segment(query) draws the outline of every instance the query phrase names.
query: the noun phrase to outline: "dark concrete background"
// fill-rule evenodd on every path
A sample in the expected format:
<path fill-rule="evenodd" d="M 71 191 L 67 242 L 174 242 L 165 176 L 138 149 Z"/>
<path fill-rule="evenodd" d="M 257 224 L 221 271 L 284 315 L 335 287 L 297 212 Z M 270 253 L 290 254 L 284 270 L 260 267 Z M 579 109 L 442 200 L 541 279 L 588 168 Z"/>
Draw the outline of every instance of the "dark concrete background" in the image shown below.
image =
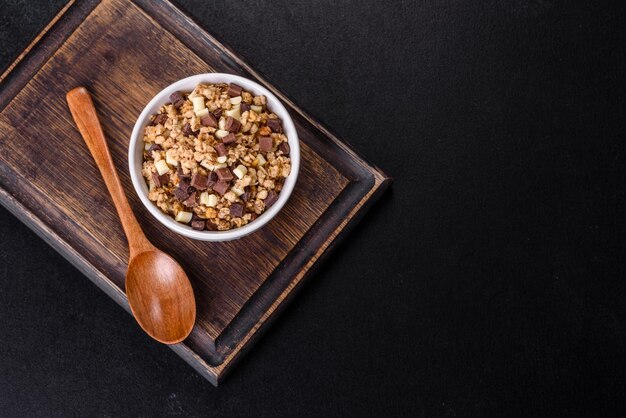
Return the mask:
<path fill-rule="evenodd" d="M 204 27 L 233 48 L 312 115 L 397 179 L 392 190 L 369 214 L 220 388 L 213 388 L 168 349 L 145 337 L 129 315 L 6 211 L 0 210 L 0 416 L 399 416 L 622 415 L 625 394 L 626 228 L 624 96 L 624 15 L 619 2 L 560 2 L 544 0 L 379 2 L 345 1 L 197 1 L 176 2 Z M 63 5 L 63 1 L 1 1 L 0 6 L 0 66 L 7 66 Z"/>

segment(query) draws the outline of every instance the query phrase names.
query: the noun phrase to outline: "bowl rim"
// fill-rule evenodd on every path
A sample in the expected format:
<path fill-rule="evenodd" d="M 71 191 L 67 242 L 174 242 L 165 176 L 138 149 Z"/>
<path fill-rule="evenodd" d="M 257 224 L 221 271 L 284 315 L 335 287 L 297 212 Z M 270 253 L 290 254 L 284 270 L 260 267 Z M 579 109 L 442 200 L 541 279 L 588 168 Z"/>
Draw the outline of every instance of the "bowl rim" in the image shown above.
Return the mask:
<path fill-rule="evenodd" d="M 167 86 L 154 96 L 143 109 L 136 121 L 131 134 L 128 151 L 129 172 L 133 186 L 142 203 L 159 222 L 172 231 L 189 238 L 205 241 L 226 241 L 237 239 L 256 231 L 265 225 L 281 210 L 288 200 L 295 186 L 299 172 L 300 162 L 300 149 L 298 136 L 292 119 L 287 110 L 280 100 L 264 86 L 252 80 L 236 75 L 225 73 L 204 73 L 190 76 L 179 80 Z M 143 130 L 149 117 L 157 111 L 159 107 L 168 102 L 170 94 L 176 91 L 192 91 L 200 83 L 228 83 L 233 82 L 252 92 L 256 95 L 266 95 L 268 106 L 282 121 L 283 126 L 290 148 L 291 171 L 284 184 L 277 201 L 256 219 L 242 227 L 224 231 L 196 231 L 189 226 L 178 222 L 172 217 L 162 212 L 153 202 L 148 199 L 148 187 L 141 173 L 143 157 Z M 139 152 L 140 158 L 136 159 Z"/>

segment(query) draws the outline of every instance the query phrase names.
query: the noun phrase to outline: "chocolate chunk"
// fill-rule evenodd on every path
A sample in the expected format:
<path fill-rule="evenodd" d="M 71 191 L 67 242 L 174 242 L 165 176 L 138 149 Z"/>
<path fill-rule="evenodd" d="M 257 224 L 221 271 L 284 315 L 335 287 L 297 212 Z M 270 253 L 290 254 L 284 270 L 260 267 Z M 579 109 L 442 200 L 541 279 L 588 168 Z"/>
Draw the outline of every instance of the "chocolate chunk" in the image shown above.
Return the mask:
<path fill-rule="evenodd" d="M 225 130 L 229 132 L 237 132 L 239 131 L 241 127 L 241 123 L 236 119 L 230 116 L 228 116 L 226 120 L 225 126 Z"/>
<path fill-rule="evenodd" d="M 230 97 L 240 96 L 242 92 L 242 87 L 236 84 L 232 83 L 230 83 L 229 86 L 227 93 Z"/>
<path fill-rule="evenodd" d="M 218 119 L 221 117 L 222 113 L 222 109 L 218 109 L 214 111 L 213 114 L 217 120 Z"/>
<path fill-rule="evenodd" d="M 233 174 L 229 168 L 225 167 L 221 168 L 219 168 L 215 170 L 216 173 L 219 179 L 219 181 L 228 182 L 232 181 L 234 178 Z"/>
<path fill-rule="evenodd" d="M 216 151 L 218 156 L 223 156 L 227 155 L 228 152 L 227 151 L 226 145 L 223 143 L 219 143 L 213 146 Z"/>
<path fill-rule="evenodd" d="M 202 174 L 198 172 L 195 172 L 193 176 L 191 182 L 191 186 L 195 187 L 198 190 L 205 190 L 207 189 L 208 181 L 208 176 Z"/>
<path fill-rule="evenodd" d="M 240 197 L 242 201 L 246 202 L 249 200 L 251 195 L 250 188 L 251 187 L 247 186 L 244 188 L 244 192 Z"/>
<path fill-rule="evenodd" d="M 211 220 L 207 220 L 206 223 L 206 229 L 212 231 L 217 231 L 217 225 L 212 222 Z"/>
<path fill-rule="evenodd" d="M 156 187 L 160 187 L 161 185 L 160 181 L 160 177 L 158 173 L 154 172 L 156 173 L 152 173 L 152 177 L 151 175 L 152 180 Z"/>
<path fill-rule="evenodd" d="M 148 154 L 151 156 L 153 151 L 161 151 L 162 149 L 162 147 L 158 144 L 153 143 L 149 148 L 148 150 Z"/>
<path fill-rule="evenodd" d="M 151 125 L 154 126 L 160 124 L 165 124 L 168 118 L 168 115 L 166 114 L 159 114 L 155 115 L 151 122 Z"/>
<path fill-rule="evenodd" d="M 289 156 L 290 151 L 290 147 L 288 143 L 287 142 L 283 142 L 279 144 L 278 149 L 280 151 L 286 156 Z"/>
<path fill-rule="evenodd" d="M 173 193 L 175 198 L 180 201 L 184 201 L 189 197 L 189 193 L 188 193 L 184 190 L 180 188 L 176 188 Z"/>
<path fill-rule="evenodd" d="M 194 132 L 191 127 L 189 123 L 188 123 L 183 127 L 182 131 L 183 135 L 190 136 L 197 136 L 197 135 L 199 131 Z"/>
<path fill-rule="evenodd" d="M 278 195 L 275 191 L 271 190 L 268 194 L 265 200 L 264 199 L 265 207 L 267 208 L 271 207 L 278 199 Z"/>
<path fill-rule="evenodd" d="M 232 132 L 230 133 L 222 139 L 223 143 L 227 145 L 232 143 L 236 142 L 236 137 Z"/>
<path fill-rule="evenodd" d="M 282 127 L 279 119 L 268 119 L 267 124 L 268 127 L 275 133 L 282 133 Z"/>
<path fill-rule="evenodd" d="M 189 189 L 191 185 L 191 181 L 189 177 L 190 176 L 179 176 L 179 181 L 178 188 L 185 192 L 186 193 L 191 193 L 191 192 L 187 190 Z"/>
<path fill-rule="evenodd" d="M 197 205 L 196 198 L 196 192 L 194 191 L 189 195 L 187 199 L 183 201 L 183 204 L 188 207 L 193 207 Z"/>
<path fill-rule="evenodd" d="M 240 105 L 240 109 L 241 113 L 246 112 L 244 111 L 249 111 L 251 107 L 251 105 L 247 103 L 241 102 Z"/>
<path fill-rule="evenodd" d="M 236 217 L 242 217 L 243 215 L 244 209 L 243 205 L 234 203 L 230 207 L 230 212 L 231 216 Z"/>
<path fill-rule="evenodd" d="M 204 230 L 206 225 L 206 221 L 200 218 L 195 218 L 197 219 L 192 219 L 191 225 L 192 229 L 197 230 Z"/>
<path fill-rule="evenodd" d="M 157 172 L 152 174 L 152 179 L 156 187 L 160 187 L 169 183 L 169 175 L 168 173 L 162 174 L 164 175 L 159 176 Z"/>
<path fill-rule="evenodd" d="M 229 182 L 222 181 L 218 181 L 213 187 L 213 190 L 223 196 L 227 191 L 229 188 Z"/>
<path fill-rule="evenodd" d="M 207 188 L 213 188 L 213 186 L 217 183 L 218 179 L 218 177 L 216 173 L 214 172 L 210 172 L 208 178 Z"/>
<path fill-rule="evenodd" d="M 273 142 L 271 137 L 263 136 L 258 138 L 259 142 L 259 147 L 260 151 L 264 152 L 268 152 L 272 151 L 273 147 Z"/>
<path fill-rule="evenodd" d="M 172 104 L 175 108 L 177 108 L 181 107 L 184 103 L 184 98 L 182 93 L 177 91 L 177 92 L 172 93 L 169 98 Z"/>
<path fill-rule="evenodd" d="M 213 114 L 210 113 L 205 115 L 200 118 L 200 123 L 204 126 L 206 126 L 214 128 L 218 128 L 218 124 L 217 119 Z"/>
<path fill-rule="evenodd" d="M 255 213 L 254 212 L 250 213 L 251 217 L 250 216 L 250 221 L 256 220 L 255 219 L 259 216 Z"/>

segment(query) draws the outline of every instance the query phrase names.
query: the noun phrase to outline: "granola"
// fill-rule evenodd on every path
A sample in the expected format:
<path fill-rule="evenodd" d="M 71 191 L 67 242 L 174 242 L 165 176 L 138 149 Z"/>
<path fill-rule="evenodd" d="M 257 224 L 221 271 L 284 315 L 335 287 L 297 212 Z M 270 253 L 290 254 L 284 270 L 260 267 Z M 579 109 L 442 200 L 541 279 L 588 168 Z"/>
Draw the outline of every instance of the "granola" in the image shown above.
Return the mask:
<path fill-rule="evenodd" d="M 199 84 L 191 93 L 175 92 L 170 97 L 170 102 L 160 108 L 144 131 L 144 153 L 142 173 L 149 187 L 148 197 L 160 210 L 197 230 L 227 230 L 244 226 L 255 219 L 275 203 L 286 179 L 291 170 L 290 147 L 279 117 L 267 108 L 266 96 L 255 96 L 238 85 L 232 84 Z"/>

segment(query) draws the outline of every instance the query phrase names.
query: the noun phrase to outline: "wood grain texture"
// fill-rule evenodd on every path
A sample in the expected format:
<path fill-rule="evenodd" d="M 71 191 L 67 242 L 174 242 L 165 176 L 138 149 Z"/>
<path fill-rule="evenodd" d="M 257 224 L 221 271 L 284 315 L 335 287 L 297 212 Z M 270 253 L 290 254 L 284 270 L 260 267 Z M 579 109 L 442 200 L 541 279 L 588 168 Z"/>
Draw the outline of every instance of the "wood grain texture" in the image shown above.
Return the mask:
<path fill-rule="evenodd" d="M 188 339 L 172 348 L 216 385 L 265 328 L 324 257 L 390 183 L 390 179 L 313 120 L 230 51 L 167 2 L 104 0 L 100 2 L 90 0 L 71 6 L 7 76 L 0 87 L 0 182 L 2 203 L 44 237 L 128 310 L 123 290 L 128 251 L 117 215 L 93 160 L 75 128 L 63 99 L 65 91 L 82 84 L 92 92 L 120 179 L 136 215 L 149 240 L 181 262 L 192 283 L 198 306 L 196 326 Z M 174 234 L 156 222 L 141 204 L 132 187 L 127 166 L 127 149 L 133 123 L 146 103 L 165 86 L 188 75 L 212 71 L 228 72 L 257 79 L 286 103 L 300 136 L 302 159 L 298 182 L 290 199 L 279 215 L 259 231 L 234 242 L 214 243 L 194 241 Z M 62 39 L 59 49 L 53 48 Z"/>

